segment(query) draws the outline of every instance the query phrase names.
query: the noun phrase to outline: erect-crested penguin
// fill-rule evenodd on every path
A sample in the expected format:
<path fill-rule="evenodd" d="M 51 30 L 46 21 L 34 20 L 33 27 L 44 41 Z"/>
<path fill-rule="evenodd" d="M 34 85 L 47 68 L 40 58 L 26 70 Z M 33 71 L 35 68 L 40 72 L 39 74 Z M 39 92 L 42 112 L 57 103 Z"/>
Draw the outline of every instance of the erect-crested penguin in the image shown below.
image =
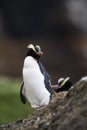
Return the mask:
<path fill-rule="evenodd" d="M 28 47 L 28 51 L 24 61 L 23 70 L 23 81 L 20 91 L 21 102 L 22 101 L 25 105 L 26 101 L 26 97 L 30 103 L 32 107 L 37 109 L 47 105 L 49 104 L 51 96 L 54 92 L 54 91 L 51 87 L 51 79 L 45 68 L 43 66 L 39 60 L 39 59 L 43 53 L 41 50 L 40 46 L 35 46 L 32 44 L 31 43 Z"/>
<path fill-rule="evenodd" d="M 54 85 L 51 85 L 51 87 L 56 93 L 64 91 L 68 91 L 72 86 L 73 84 L 70 79 L 70 77 L 65 77 L 67 78 L 59 78 L 58 80 L 58 84 Z"/>

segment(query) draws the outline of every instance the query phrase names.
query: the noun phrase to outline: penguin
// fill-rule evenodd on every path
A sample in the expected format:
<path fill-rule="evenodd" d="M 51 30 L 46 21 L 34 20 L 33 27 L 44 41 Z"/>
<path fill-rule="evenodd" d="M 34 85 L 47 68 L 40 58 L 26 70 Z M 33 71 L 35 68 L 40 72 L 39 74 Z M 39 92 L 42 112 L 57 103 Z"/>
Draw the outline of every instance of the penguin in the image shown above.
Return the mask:
<path fill-rule="evenodd" d="M 51 99 L 52 95 L 54 92 L 54 91 L 51 87 L 51 78 L 49 74 L 48 73 L 45 68 L 39 60 L 39 59 L 43 54 L 43 53 L 39 45 L 33 46 L 35 45 L 32 44 L 28 45 L 28 51 L 24 60 L 23 69 L 22 74 L 23 72 L 23 82 L 20 89 L 20 96 L 22 103 L 26 104 L 26 97 L 27 99 L 30 103 L 33 108 L 40 109 L 40 108 L 48 105 Z"/>
<path fill-rule="evenodd" d="M 70 77 L 65 77 L 67 78 L 62 78 L 58 79 L 58 84 L 59 86 L 56 90 L 57 93 L 63 91 L 67 91 L 71 88 L 73 84 L 70 79 Z"/>
<path fill-rule="evenodd" d="M 71 81 L 70 77 L 65 77 L 67 78 L 60 78 L 58 79 L 58 83 L 55 85 L 51 85 L 51 87 L 56 93 L 64 91 L 67 91 L 72 87 L 73 83 Z"/>

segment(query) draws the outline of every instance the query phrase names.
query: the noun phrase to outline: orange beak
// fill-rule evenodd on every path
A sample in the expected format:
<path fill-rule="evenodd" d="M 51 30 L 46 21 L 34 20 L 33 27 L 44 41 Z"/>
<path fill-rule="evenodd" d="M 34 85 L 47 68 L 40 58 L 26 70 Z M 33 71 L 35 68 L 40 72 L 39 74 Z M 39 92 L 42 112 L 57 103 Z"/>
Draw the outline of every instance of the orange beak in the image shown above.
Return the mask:
<path fill-rule="evenodd" d="M 40 51 L 36 53 L 40 56 L 43 56 L 43 52 L 41 51 Z"/>

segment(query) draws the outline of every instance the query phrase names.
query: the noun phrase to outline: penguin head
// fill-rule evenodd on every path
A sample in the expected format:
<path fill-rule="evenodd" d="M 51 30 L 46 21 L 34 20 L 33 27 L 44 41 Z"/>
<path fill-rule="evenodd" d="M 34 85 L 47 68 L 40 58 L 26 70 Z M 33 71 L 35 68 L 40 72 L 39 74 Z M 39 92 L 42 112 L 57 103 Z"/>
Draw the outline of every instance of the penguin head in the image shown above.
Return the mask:
<path fill-rule="evenodd" d="M 60 87 L 61 88 L 57 91 L 66 91 L 73 85 L 71 81 L 70 82 L 70 77 L 65 77 L 67 78 L 61 78 L 58 80 L 58 84 Z"/>
<path fill-rule="evenodd" d="M 43 55 L 43 53 L 39 45 L 34 46 L 33 44 L 30 44 L 27 46 L 28 50 L 26 57 L 27 56 L 31 56 L 37 60 Z"/>

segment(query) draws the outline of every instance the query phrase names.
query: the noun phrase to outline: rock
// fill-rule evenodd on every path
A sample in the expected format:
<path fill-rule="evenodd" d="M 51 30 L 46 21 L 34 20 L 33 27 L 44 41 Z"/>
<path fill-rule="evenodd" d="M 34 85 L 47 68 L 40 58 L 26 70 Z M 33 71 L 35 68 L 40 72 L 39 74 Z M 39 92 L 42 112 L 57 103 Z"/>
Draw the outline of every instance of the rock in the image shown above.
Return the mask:
<path fill-rule="evenodd" d="M 54 95 L 52 100 L 49 105 L 49 106 L 44 109 L 40 111 L 36 111 L 31 115 L 29 115 L 29 117 L 25 119 L 20 119 L 16 122 L 15 123 L 11 123 L 4 125 L 0 126 L 0 130 L 87 130 L 87 77 L 84 77 L 74 85 L 71 88 L 68 92 L 61 92 L 57 94 Z"/>

